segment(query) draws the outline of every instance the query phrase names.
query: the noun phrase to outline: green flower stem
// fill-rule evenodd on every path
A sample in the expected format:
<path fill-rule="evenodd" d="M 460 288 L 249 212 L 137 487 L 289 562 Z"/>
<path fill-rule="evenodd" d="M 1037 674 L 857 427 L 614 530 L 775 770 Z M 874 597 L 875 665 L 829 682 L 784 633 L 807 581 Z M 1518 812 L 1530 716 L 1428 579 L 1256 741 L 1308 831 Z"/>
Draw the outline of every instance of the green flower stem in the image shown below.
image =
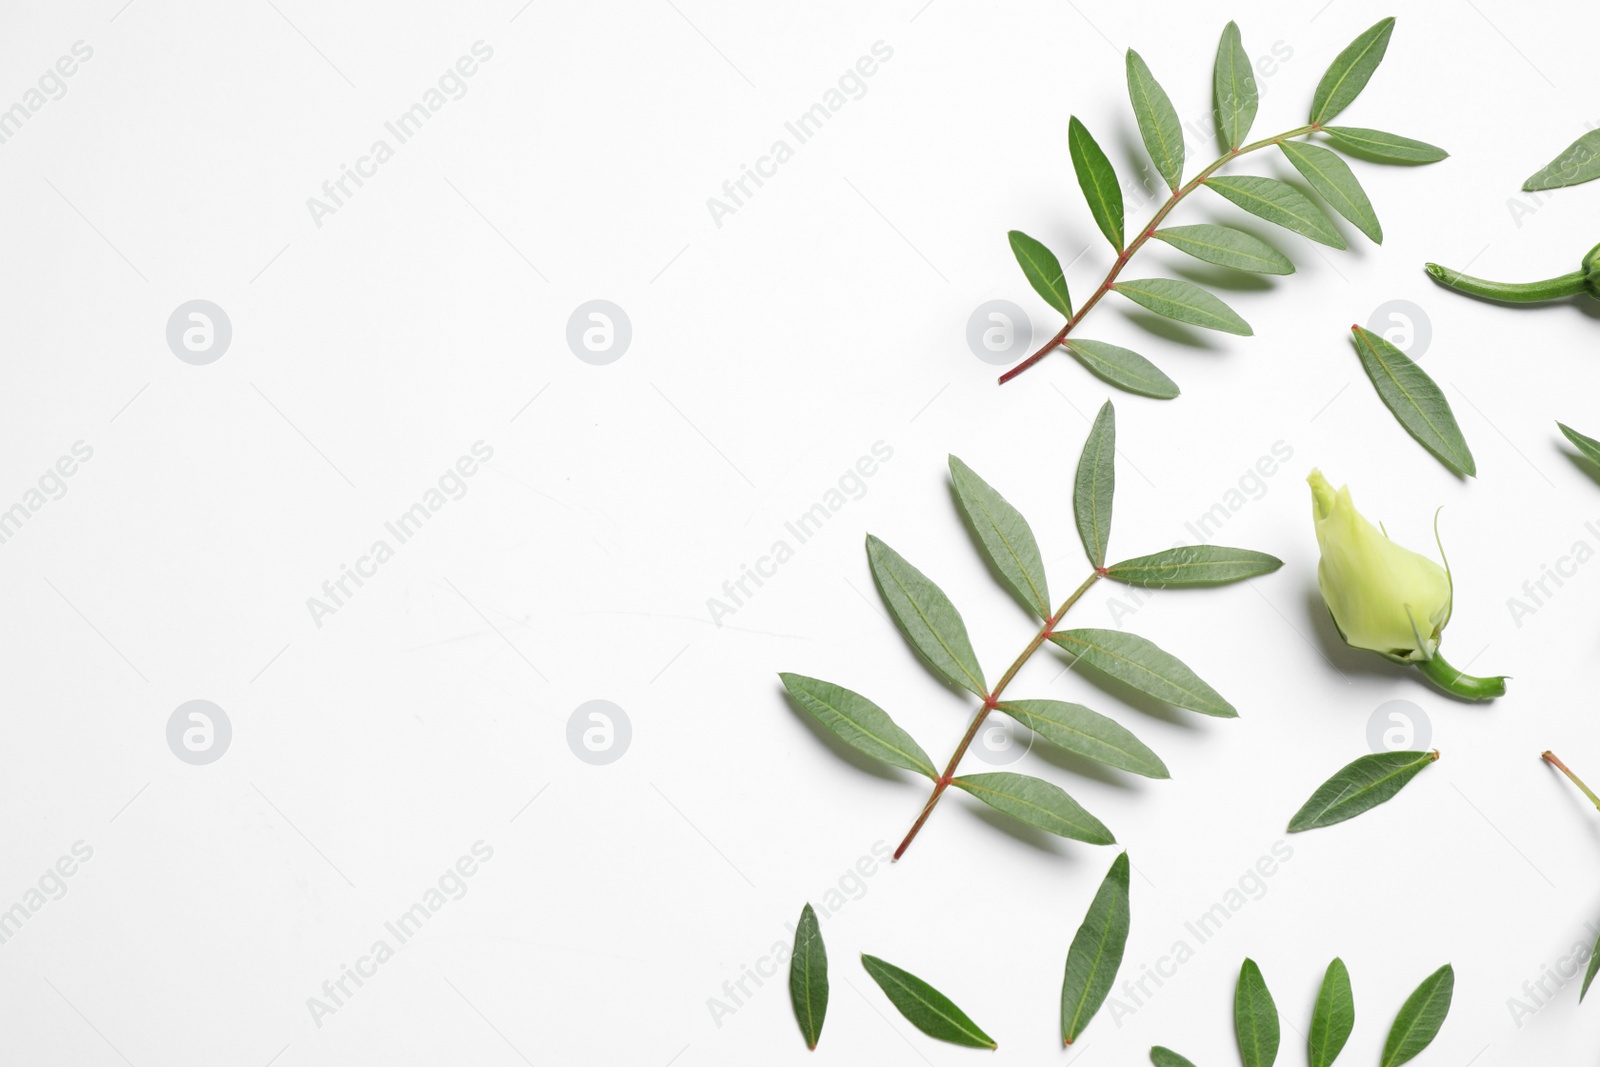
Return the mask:
<path fill-rule="evenodd" d="M 1433 263 L 1428 263 L 1425 270 L 1437 282 L 1449 288 L 1481 298 L 1506 303 L 1536 303 L 1578 295 L 1589 291 L 1589 283 L 1583 270 L 1550 279 L 1527 283 L 1500 283 L 1469 276 Z"/>
<path fill-rule="evenodd" d="M 1112 289 L 1117 278 L 1132 257 L 1154 234 L 1160 225 L 1178 204 L 1223 166 L 1242 155 L 1279 144 L 1284 141 L 1309 134 L 1322 128 L 1321 124 L 1311 124 L 1231 150 L 1198 173 L 1190 182 L 1175 190 L 1142 231 L 1118 256 L 1099 288 L 1071 317 L 1064 327 L 1042 348 L 999 377 L 999 383 L 1004 384 L 1024 372 L 1058 347 L 1091 309 Z"/>
<path fill-rule="evenodd" d="M 1559 759 L 1549 750 L 1542 753 L 1542 758 L 1563 773 L 1596 807 L 1600 810 L 1600 798 Z"/>
<path fill-rule="evenodd" d="M 1431 658 L 1417 663 L 1417 668 L 1437 686 L 1448 693 L 1469 700 L 1486 700 L 1505 695 L 1505 676 L 1478 677 L 1465 674 L 1455 669 L 1436 652 Z"/>
<path fill-rule="evenodd" d="M 954 778 L 958 766 L 988 715 L 999 703 L 1004 690 L 1028 660 L 1052 634 L 1070 608 L 1103 576 L 1103 571 L 1097 570 L 1091 574 L 1061 605 L 1046 621 L 1027 646 L 995 684 L 974 716 L 968 729 L 948 763 L 944 772 L 936 781 L 931 794 L 920 814 L 893 855 L 893 860 L 899 860 L 927 820 L 935 806 Z"/>

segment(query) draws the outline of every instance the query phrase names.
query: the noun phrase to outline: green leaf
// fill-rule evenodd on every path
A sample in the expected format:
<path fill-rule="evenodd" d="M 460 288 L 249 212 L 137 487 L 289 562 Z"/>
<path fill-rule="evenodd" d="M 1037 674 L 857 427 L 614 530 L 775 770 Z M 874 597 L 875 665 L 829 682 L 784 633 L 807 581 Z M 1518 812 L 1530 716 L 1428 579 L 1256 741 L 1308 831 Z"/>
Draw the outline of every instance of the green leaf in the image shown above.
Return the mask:
<path fill-rule="evenodd" d="M 1389 17 L 1380 21 L 1359 36 L 1338 55 L 1319 83 L 1314 94 L 1310 117 L 1311 124 L 1322 125 L 1343 111 L 1361 92 L 1384 57 L 1396 19 Z"/>
<path fill-rule="evenodd" d="M 1095 374 L 1104 380 L 1126 391 L 1158 399 L 1171 399 L 1179 395 L 1179 387 L 1155 365 L 1136 352 L 1109 343 L 1070 337 L 1062 343 Z"/>
<path fill-rule="evenodd" d="M 1259 97 L 1251 62 L 1243 47 L 1240 32 L 1235 22 L 1230 21 L 1224 29 L 1219 45 L 1214 68 L 1214 99 L 1219 128 L 1223 140 L 1230 149 L 1237 149 L 1243 144 L 1256 116 Z"/>
<path fill-rule="evenodd" d="M 1103 629 L 1076 629 L 1056 632 L 1050 637 L 1053 642 L 1072 653 L 1082 662 L 1136 689 L 1173 705 L 1216 717 L 1236 717 L 1238 711 L 1180 661 L 1147 639 L 1135 634 Z"/>
<path fill-rule="evenodd" d="M 1161 1046 L 1153 1046 L 1150 1052 L 1150 1058 L 1155 1067 L 1196 1067 L 1193 1063 L 1184 1057 Z"/>
<path fill-rule="evenodd" d="M 1185 153 L 1183 131 L 1174 107 L 1142 58 L 1130 48 L 1126 56 L 1127 79 L 1130 97 L 1143 142 L 1157 169 L 1172 190 L 1176 190 L 1181 184 Z"/>
<path fill-rule="evenodd" d="M 1580 992 L 1580 1003 L 1585 998 L 1590 986 L 1600 971 L 1600 936 L 1598 936 L 1595 945 L 1591 952 L 1583 983 Z"/>
<path fill-rule="evenodd" d="M 1356 347 L 1363 366 L 1382 400 L 1409 433 L 1448 468 L 1459 474 L 1472 476 L 1476 474 L 1475 462 L 1446 398 L 1433 380 L 1390 341 L 1360 326 L 1352 326 Z"/>
<path fill-rule="evenodd" d="M 921 979 L 904 970 L 873 956 L 862 954 L 862 962 L 865 969 L 903 1016 L 925 1034 L 940 1040 L 967 1047 L 995 1049 L 998 1045 L 948 998 Z"/>
<path fill-rule="evenodd" d="M 1405 1002 L 1396 1018 L 1386 1041 L 1380 1067 L 1396 1067 L 1411 1060 L 1431 1043 L 1441 1028 L 1448 1013 L 1453 993 L 1454 975 L 1452 965 L 1446 964 L 1423 981 Z"/>
<path fill-rule="evenodd" d="M 949 467 L 959 503 L 972 524 L 987 555 L 1007 584 L 1025 604 L 1042 618 L 1049 618 L 1051 611 L 1045 574 L 1038 546 L 1030 527 L 1021 514 L 959 458 L 952 455 L 949 459 Z"/>
<path fill-rule="evenodd" d="M 1324 212 L 1312 201 L 1292 186 L 1276 179 L 1254 176 L 1212 176 L 1205 181 L 1206 185 L 1244 210 L 1310 239 L 1337 249 L 1347 249 L 1346 241 Z"/>
<path fill-rule="evenodd" d="M 964 790 L 994 808 L 1038 828 L 1062 837 L 1100 845 L 1115 844 L 1115 838 L 1108 829 L 1060 788 L 1043 780 L 1011 772 L 994 772 L 954 778 L 951 784 Z"/>
<path fill-rule="evenodd" d="M 1084 445 L 1076 474 L 1074 493 L 1074 513 L 1080 536 L 1091 563 L 1096 569 L 1104 566 L 1111 525 L 1115 480 L 1115 415 L 1113 406 L 1108 399 L 1099 411 Z"/>
<path fill-rule="evenodd" d="M 1524 191 L 1541 191 L 1579 184 L 1600 177 L 1600 128 L 1585 133 L 1550 163 L 1527 179 L 1523 187 Z"/>
<path fill-rule="evenodd" d="M 1325 127 L 1323 131 L 1335 143 L 1363 157 L 1380 162 L 1406 164 L 1425 164 L 1441 161 L 1450 155 L 1446 151 L 1428 143 L 1377 130 L 1349 127 Z"/>
<path fill-rule="evenodd" d="M 1121 189 L 1112 164 L 1084 125 L 1075 116 L 1070 118 L 1068 138 L 1070 154 L 1079 183 L 1096 223 L 1119 254 L 1124 248 L 1124 207 Z"/>
<path fill-rule="evenodd" d="M 1292 141 L 1282 141 L 1279 145 L 1284 154 L 1318 194 L 1337 211 L 1376 243 L 1382 244 L 1382 228 L 1368 197 L 1348 165 L 1334 151 L 1315 145 Z"/>
<path fill-rule="evenodd" d="M 952 683 L 982 697 L 987 697 L 987 689 L 962 618 L 946 595 L 923 574 L 878 538 L 867 535 L 867 552 L 875 582 L 906 637 L 936 671 Z"/>
<path fill-rule="evenodd" d="M 1019 231 L 1013 230 L 1008 235 L 1012 249 L 1029 283 L 1044 300 L 1068 318 L 1072 317 L 1072 307 L 1063 271 L 1055 254 L 1037 240 Z"/>
<path fill-rule="evenodd" d="M 1308 1062 L 1311 1067 L 1330 1067 L 1343 1049 L 1353 1029 L 1354 1021 L 1354 1005 L 1348 972 L 1341 959 L 1335 958 L 1327 969 L 1317 999 L 1308 1040 Z"/>
<path fill-rule="evenodd" d="M 1190 282 L 1173 279 L 1140 279 L 1114 283 L 1112 289 L 1157 314 L 1179 321 L 1236 335 L 1250 336 L 1253 332 L 1250 326 L 1220 299 Z"/>
<path fill-rule="evenodd" d="M 1248 957 L 1243 963 L 1236 988 L 1235 1003 L 1235 1029 L 1244 1067 L 1272 1067 L 1278 1051 L 1280 1039 L 1279 1019 L 1275 1004 L 1257 964 Z"/>
<path fill-rule="evenodd" d="M 1116 858 L 1098 890 L 1071 944 L 1066 960 L 1061 999 L 1061 1020 L 1063 1043 L 1069 1046 L 1080 1035 L 1102 1005 L 1112 986 L 1123 958 L 1130 927 L 1129 895 L 1130 867 L 1127 853 L 1123 852 Z"/>
<path fill-rule="evenodd" d="M 1059 747 L 1098 762 L 1147 777 L 1165 779 L 1171 775 L 1158 756 L 1118 723 L 1081 705 L 1053 700 L 1020 700 L 999 703 L 999 709 Z"/>
<path fill-rule="evenodd" d="M 790 976 L 791 1001 L 802 1032 L 809 1048 L 815 1050 L 824 1023 L 829 993 L 826 952 L 817 918 L 808 902 L 804 907 L 795 934 Z"/>
<path fill-rule="evenodd" d="M 1558 427 L 1567 439 L 1578 449 L 1581 454 L 1593 463 L 1600 464 L 1600 442 L 1576 431 L 1558 421 Z"/>
<path fill-rule="evenodd" d="M 1292 274 L 1296 268 L 1288 258 L 1268 244 L 1241 230 L 1215 224 L 1197 224 L 1166 228 L 1151 235 L 1190 255 L 1207 262 L 1249 272 L 1277 275 Z"/>
<path fill-rule="evenodd" d="M 1225 584 L 1272 572 L 1282 567 L 1282 561 L 1268 554 L 1252 550 L 1203 544 L 1169 549 L 1117 563 L 1107 568 L 1107 577 L 1131 584 L 1159 587 L 1208 586 Z"/>
<path fill-rule="evenodd" d="M 916 741 L 896 724 L 880 707 L 859 694 L 828 682 L 792 673 L 779 673 L 783 684 L 799 706 L 852 747 L 883 762 L 933 778 L 938 777 L 929 757 Z"/>
<path fill-rule="evenodd" d="M 1289 822 L 1288 832 L 1299 832 L 1335 824 L 1350 819 L 1390 799 L 1417 774 L 1438 759 L 1438 752 L 1398 751 L 1370 754 L 1351 762 L 1321 785 Z"/>

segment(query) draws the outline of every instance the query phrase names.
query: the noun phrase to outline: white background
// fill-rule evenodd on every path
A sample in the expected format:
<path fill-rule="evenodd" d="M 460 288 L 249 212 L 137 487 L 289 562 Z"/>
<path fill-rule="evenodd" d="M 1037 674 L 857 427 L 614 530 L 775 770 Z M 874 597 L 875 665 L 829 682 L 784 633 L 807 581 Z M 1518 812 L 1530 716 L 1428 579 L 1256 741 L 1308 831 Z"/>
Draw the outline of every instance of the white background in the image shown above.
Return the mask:
<path fill-rule="evenodd" d="M 0 950 L 0 1062 L 26 1064 L 800 1063 L 808 1060 L 780 976 L 718 1019 L 710 1002 L 843 879 L 851 900 L 823 922 L 835 990 L 818 1057 L 838 1062 L 961 1063 L 980 1055 L 925 1039 L 895 1013 L 855 961 L 866 950 L 929 978 L 998 1038 L 1003 1062 L 1139 1063 L 1157 1042 L 1209 1064 L 1232 1062 L 1231 995 L 1241 958 L 1258 959 L 1285 1017 L 1283 1063 L 1298 1063 L 1318 978 L 1334 954 L 1350 965 L 1359 1015 L 1347 1062 L 1375 1063 L 1391 1016 L 1421 977 L 1452 961 L 1457 1000 L 1426 1065 L 1564 1063 L 1600 1052 L 1600 1012 L 1569 983 L 1520 1027 L 1507 1005 L 1600 921 L 1600 815 L 1538 759 L 1546 746 L 1600 779 L 1592 690 L 1600 566 L 1587 564 L 1519 626 L 1506 602 L 1581 541 L 1600 549 L 1600 487 L 1557 436 L 1554 419 L 1600 434 L 1592 309 L 1496 309 L 1435 289 L 1420 268 L 1429 259 L 1512 280 L 1565 273 L 1594 242 L 1598 186 L 1526 197 L 1519 182 L 1594 123 L 1594 11 L 1506 3 L 970 4 L 959 0 L 773 5 L 647 0 L 622 5 L 113 1 L 6 5 L 0 106 L 9 106 L 80 39 L 94 55 L 0 150 L 6 231 L 0 507 L 10 507 L 78 440 L 94 454 L 0 551 L 7 631 L 6 741 L 0 763 L 0 908 L 18 901 L 79 840 L 94 856 Z M 950 593 L 992 678 L 1033 631 L 980 561 L 949 494 L 944 457 L 958 453 L 1031 518 L 1059 600 L 1087 571 L 1070 515 L 1070 479 L 1090 417 L 1112 390 L 1061 355 L 1002 389 L 963 338 L 973 308 L 1000 297 L 1029 309 L 1039 338 L 1059 325 L 1018 273 L 1003 235 L 1021 227 L 1060 251 L 1081 298 L 1111 259 L 1074 185 L 1064 137 L 1069 113 L 1087 122 L 1125 176 L 1144 164 L 1123 89 L 1122 50 L 1136 46 L 1186 116 L 1205 117 L 1216 38 L 1231 16 L 1252 56 L 1290 52 L 1264 79 L 1258 136 L 1300 125 L 1322 69 L 1354 35 L 1389 12 L 1401 16 L 1386 63 L 1342 121 L 1417 136 L 1453 152 L 1432 168 L 1355 165 L 1385 224 L 1386 242 L 1337 253 L 1272 233 L 1301 269 L 1282 280 L 1220 279 L 1254 338 L 1147 333 L 1113 302 L 1093 312 L 1083 334 L 1138 347 L 1182 384 L 1175 402 L 1115 394 L 1121 451 L 1113 556 L 1169 546 L 1280 441 L 1294 453 L 1216 538 L 1280 555 L 1284 569 L 1243 587 L 1163 594 L 1116 621 L 1102 584 L 1068 618 L 1077 625 L 1129 627 L 1173 650 L 1240 708 L 1237 722 L 1129 704 L 1042 652 L 1011 694 L 1083 701 L 1125 722 L 1167 760 L 1174 780 L 1154 783 L 1031 754 L 1012 768 L 1059 782 L 1114 829 L 1134 860 L 1133 931 L 1121 977 L 1138 979 L 1272 847 L 1315 784 L 1366 749 L 1369 717 L 1391 699 L 1422 708 L 1443 757 L 1392 803 L 1346 825 L 1289 838 L 1294 857 L 1142 1006 L 1099 1016 L 1071 1054 L 1059 1051 L 1057 1004 L 1064 950 L 1115 850 L 1040 838 L 948 797 L 903 862 L 852 881 L 856 861 L 898 841 L 924 798 L 916 780 L 854 767 L 783 699 L 776 671 L 819 675 L 872 696 L 942 762 L 974 704 L 932 680 L 882 613 L 860 542 L 881 535 Z M 1514 676 L 1509 696 L 1487 707 L 1454 703 L 1375 657 L 1340 648 L 1317 598 L 1305 472 L 1318 465 L 1403 543 L 1428 551 L 1436 506 L 1458 585 L 1445 651 L 1462 666 Z M 1432 323 L 1423 365 L 1445 389 L 1478 460 L 1478 479 L 1456 480 L 1399 429 L 1361 373 L 1347 330 L 1393 298 L 1414 301 Z M 306 603 L 481 439 L 494 458 L 320 628 Z M 817 536 L 719 627 L 706 605 L 879 440 L 894 454 Z M 480 839 L 494 852 L 455 899 L 319 1027 L 307 1005 Z M 306 204 L 481 39 L 494 57 L 338 211 L 315 224 Z M 850 102 L 719 227 L 706 204 L 881 40 L 894 52 Z M 596 297 L 626 309 L 634 341 L 611 366 L 582 363 L 564 341 L 568 315 Z M 164 340 L 172 309 L 200 297 L 226 309 L 233 344 L 208 367 L 179 361 Z M 225 708 L 235 733 L 223 759 L 192 767 L 167 748 L 167 717 L 197 697 Z M 590 766 L 568 748 L 567 718 L 592 698 L 624 708 L 633 740 L 615 763 Z M 1200 269 L 1157 247 L 1134 275 Z M 1244 218 L 1202 195 L 1177 221 Z M 1264 155 L 1235 169 L 1284 176 L 1285 161 Z"/>

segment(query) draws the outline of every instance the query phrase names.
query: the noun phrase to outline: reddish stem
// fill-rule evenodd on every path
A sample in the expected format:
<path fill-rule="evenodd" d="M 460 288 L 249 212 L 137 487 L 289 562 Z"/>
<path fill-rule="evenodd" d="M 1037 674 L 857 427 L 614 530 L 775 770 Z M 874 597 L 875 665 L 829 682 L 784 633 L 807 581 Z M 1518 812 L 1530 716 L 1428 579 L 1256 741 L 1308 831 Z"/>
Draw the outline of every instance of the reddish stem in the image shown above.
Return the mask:
<path fill-rule="evenodd" d="M 1600 798 L 1559 759 L 1549 750 L 1542 753 L 1542 758 L 1563 773 L 1596 807 L 1600 809 Z"/>

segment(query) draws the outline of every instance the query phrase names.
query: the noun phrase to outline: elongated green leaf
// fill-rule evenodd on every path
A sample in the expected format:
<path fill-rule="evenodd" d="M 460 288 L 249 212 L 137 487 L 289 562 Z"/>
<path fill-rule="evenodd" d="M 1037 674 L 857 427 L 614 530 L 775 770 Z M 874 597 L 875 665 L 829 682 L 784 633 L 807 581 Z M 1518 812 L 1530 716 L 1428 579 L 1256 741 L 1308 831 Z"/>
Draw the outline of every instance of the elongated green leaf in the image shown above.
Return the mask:
<path fill-rule="evenodd" d="M 817 918 L 808 902 L 804 907 L 795 934 L 790 976 L 791 1001 L 803 1035 L 810 1049 L 816 1049 L 825 1017 L 829 993 L 826 952 Z"/>
<path fill-rule="evenodd" d="M 1585 997 L 1596 976 L 1600 971 L 1600 936 L 1598 936 L 1591 953 L 1583 982 L 1580 991 L 1580 1004 Z"/>
<path fill-rule="evenodd" d="M 792 673 L 781 673 L 780 677 L 789 693 L 800 707 L 854 748 L 883 762 L 933 778 L 938 777 L 929 757 L 916 741 L 896 724 L 880 707 L 859 694 L 828 682 Z"/>
<path fill-rule="evenodd" d="M 1449 1010 L 1453 994 L 1454 977 L 1452 965 L 1446 964 L 1423 981 L 1404 1003 L 1394 1022 L 1386 1041 L 1380 1067 L 1396 1067 L 1411 1060 L 1429 1045 L 1442 1027 Z"/>
<path fill-rule="evenodd" d="M 1580 433 L 1557 421 L 1558 427 L 1566 438 L 1578 449 L 1580 453 L 1593 463 L 1600 464 L 1600 442 Z"/>
<path fill-rule="evenodd" d="M 1147 639 L 1135 634 L 1111 630 L 1086 628 L 1056 632 L 1050 637 L 1053 642 L 1076 655 L 1078 660 L 1139 690 L 1173 705 L 1216 717 L 1236 717 L 1238 711 L 1180 661 Z"/>
<path fill-rule="evenodd" d="M 1108 829 L 1060 788 L 1043 780 L 1011 772 L 993 772 L 954 778 L 951 784 L 968 792 L 992 807 L 1022 821 L 1056 835 L 1093 844 L 1108 845 L 1116 842 Z"/>
<path fill-rule="evenodd" d="M 1350 819 L 1390 799 L 1417 774 L 1439 758 L 1438 752 L 1397 751 L 1370 754 L 1351 762 L 1321 785 L 1289 822 L 1288 832 L 1298 832 L 1331 825 Z"/>
<path fill-rule="evenodd" d="M 1124 209 L 1122 192 L 1113 167 L 1106 155 L 1083 124 L 1074 115 L 1069 122 L 1069 148 L 1076 175 L 1096 223 L 1119 254 L 1124 248 Z"/>
<path fill-rule="evenodd" d="M 1169 549 L 1117 563 L 1107 568 L 1107 577 L 1128 583 L 1156 587 L 1212 586 L 1229 583 L 1272 572 L 1282 567 L 1282 561 L 1268 554 L 1252 550 L 1202 544 Z"/>
<path fill-rule="evenodd" d="M 1068 338 L 1063 344 L 1096 375 L 1117 387 L 1136 394 L 1161 399 L 1171 399 L 1179 395 L 1179 388 L 1168 376 L 1144 357 L 1128 349 L 1107 343 L 1079 338 Z"/>
<path fill-rule="evenodd" d="M 861 958 L 864 968 L 904 1017 L 926 1035 L 961 1046 L 994 1049 L 998 1045 L 947 997 L 917 976 L 873 956 L 863 954 Z"/>
<path fill-rule="evenodd" d="M 1319 83 L 1314 94 L 1310 117 L 1311 124 L 1324 124 L 1343 111 L 1362 91 L 1384 57 L 1396 19 L 1389 17 L 1380 21 L 1360 35 L 1338 55 Z"/>
<path fill-rule="evenodd" d="M 1072 316 L 1072 308 L 1064 273 L 1055 254 L 1037 240 L 1020 231 L 1012 230 L 1008 235 L 1013 252 L 1029 283 L 1044 300 L 1068 318 Z"/>
<path fill-rule="evenodd" d="M 1242 965 L 1235 996 L 1235 1029 L 1244 1067 L 1271 1067 L 1275 1061 L 1280 1041 L 1279 1019 L 1275 1004 L 1257 964 L 1248 957 Z"/>
<path fill-rule="evenodd" d="M 908 639 L 937 672 L 952 683 L 983 697 L 988 695 L 984 679 L 961 616 L 945 594 L 921 572 L 878 538 L 867 535 L 867 550 L 874 579 L 893 615 Z"/>
<path fill-rule="evenodd" d="M 1231 149 L 1237 149 L 1243 144 L 1256 116 L 1259 97 L 1251 62 L 1243 47 L 1240 32 L 1236 24 L 1230 21 L 1224 29 L 1219 45 L 1214 68 L 1214 99 L 1219 128 L 1224 142 Z"/>
<path fill-rule="evenodd" d="M 1600 128 L 1585 133 L 1550 163 L 1527 179 L 1523 187 L 1524 191 L 1541 191 L 1579 184 L 1600 177 Z"/>
<path fill-rule="evenodd" d="M 1368 197 L 1348 165 L 1335 153 L 1319 146 L 1296 141 L 1282 141 L 1279 145 L 1284 154 L 1318 194 L 1337 211 L 1376 243 L 1382 244 L 1382 228 Z"/>
<path fill-rule="evenodd" d="M 1190 282 L 1173 279 L 1140 279 L 1116 282 L 1112 289 L 1157 314 L 1179 321 L 1236 335 L 1250 336 L 1253 332 L 1250 326 L 1220 299 Z"/>
<path fill-rule="evenodd" d="M 1325 127 L 1323 132 L 1335 143 L 1365 158 L 1380 162 L 1404 164 L 1428 164 L 1448 158 L 1449 153 L 1438 147 L 1421 141 L 1377 130 L 1351 127 Z"/>
<path fill-rule="evenodd" d="M 1154 1046 L 1150 1052 L 1150 1057 L 1155 1067 L 1196 1067 L 1193 1063 L 1184 1057 L 1161 1046 Z"/>
<path fill-rule="evenodd" d="M 1296 268 L 1290 260 L 1271 246 L 1250 234 L 1234 228 L 1211 224 L 1197 224 L 1167 228 L 1155 232 L 1153 236 L 1192 256 L 1207 262 L 1249 272 L 1277 275 L 1292 274 Z"/>
<path fill-rule="evenodd" d="M 1142 58 L 1130 48 L 1126 58 L 1127 78 L 1130 98 L 1143 142 L 1157 169 L 1172 190 L 1176 190 L 1181 185 L 1185 154 L 1183 131 L 1174 107 Z"/>
<path fill-rule="evenodd" d="M 1339 249 L 1347 248 L 1346 241 L 1326 215 L 1316 204 L 1292 186 L 1276 179 L 1254 176 L 1212 176 L 1205 181 L 1205 185 L 1243 209 L 1268 221 L 1325 245 Z"/>
<path fill-rule="evenodd" d="M 1096 568 L 1104 567 L 1111 525 L 1115 480 L 1115 412 L 1109 399 L 1099 411 L 1083 448 L 1076 474 L 1074 493 L 1074 513 L 1080 536 L 1091 563 Z"/>
<path fill-rule="evenodd" d="M 1343 1049 L 1353 1029 L 1354 1023 L 1354 1003 L 1347 967 L 1336 957 L 1327 968 L 1317 999 L 1308 1040 L 1308 1062 L 1311 1067 L 1330 1067 Z"/>
<path fill-rule="evenodd" d="M 1476 474 L 1475 462 L 1446 398 L 1431 377 L 1388 340 L 1358 325 L 1352 327 L 1357 350 L 1364 368 L 1380 397 L 1404 428 L 1431 453 L 1455 473 L 1472 476 Z"/>
<path fill-rule="evenodd" d="M 1051 611 L 1045 574 L 1037 543 L 1029 525 L 1019 512 L 960 459 L 952 455 L 949 459 L 949 467 L 959 503 L 971 522 L 987 555 L 1007 584 L 1025 604 L 1042 618 L 1048 618 Z"/>
<path fill-rule="evenodd" d="M 1151 778 L 1169 778 L 1170 773 L 1158 756 L 1118 723 L 1081 705 L 1053 700 L 1020 700 L 999 703 L 998 708 L 1057 746 L 1101 763 Z"/>
<path fill-rule="evenodd" d="M 1098 890 L 1070 946 L 1066 960 L 1061 999 L 1061 1020 L 1063 1043 L 1069 1046 L 1079 1036 L 1102 1005 L 1112 986 L 1123 958 L 1130 927 L 1129 893 L 1130 865 L 1127 853 L 1123 852 L 1114 861 Z"/>

